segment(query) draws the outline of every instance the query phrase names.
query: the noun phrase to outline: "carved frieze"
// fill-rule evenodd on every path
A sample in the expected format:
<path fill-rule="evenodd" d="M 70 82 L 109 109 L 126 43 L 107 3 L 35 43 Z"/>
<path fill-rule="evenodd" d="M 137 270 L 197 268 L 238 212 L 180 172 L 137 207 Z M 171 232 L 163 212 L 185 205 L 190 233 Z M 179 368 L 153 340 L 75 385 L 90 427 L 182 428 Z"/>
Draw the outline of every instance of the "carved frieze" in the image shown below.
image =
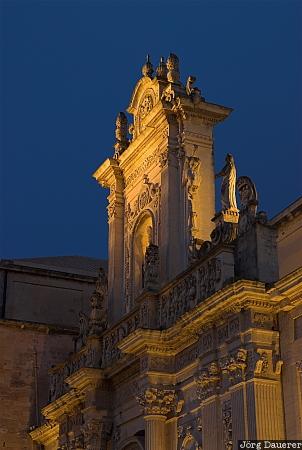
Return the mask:
<path fill-rule="evenodd" d="M 145 356 L 141 358 L 140 363 L 140 368 L 141 372 L 150 371 L 168 372 L 172 372 L 174 368 L 173 361 L 173 359 L 166 357 Z"/>
<path fill-rule="evenodd" d="M 220 282 L 222 273 L 221 261 L 216 258 L 213 258 L 205 264 L 199 268 L 199 277 L 200 295 L 200 299 L 204 299 L 213 294 L 218 283 Z"/>
<path fill-rule="evenodd" d="M 261 328 L 265 328 L 272 329 L 273 324 L 274 322 L 274 318 L 272 314 L 268 314 L 261 312 L 257 311 L 253 311 L 252 314 L 252 322 L 253 326 Z"/>
<path fill-rule="evenodd" d="M 65 381 L 65 379 L 80 369 L 84 367 L 91 368 L 100 368 L 102 363 L 102 347 L 101 342 L 89 342 L 86 346 L 82 348 L 80 352 L 76 353 L 68 360 L 63 364 L 54 368 L 50 371 L 49 382 L 49 403 L 57 399 L 69 390 L 69 388 Z"/>
<path fill-rule="evenodd" d="M 179 317 L 190 309 L 191 309 L 196 305 L 197 295 L 197 273 L 191 273 L 181 280 L 167 293 L 161 296 L 160 303 L 160 310 L 161 326 L 167 327 L 171 325 Z"/>
<path fill-rule="evenodd" d="M 197 344 L 193 346 L 184 350 L 176 356 L 175 361 L 175 370 L 178 371 L 185 367 L 189 365 L 193 362 L 197 360 L 198 352 Z"/>
<path fill-rule="evenodd" d="M 104 334 L 103 343 L 102 363 L 102 367 L 107 367 L 114 363 L 121 357 L 121 353 L 118 347 L 118 343 L 125 337 L 138 328 L 140 324 L 140 314 L 138 310 L 116 327 L 110 330 L 110 332 Z"/>

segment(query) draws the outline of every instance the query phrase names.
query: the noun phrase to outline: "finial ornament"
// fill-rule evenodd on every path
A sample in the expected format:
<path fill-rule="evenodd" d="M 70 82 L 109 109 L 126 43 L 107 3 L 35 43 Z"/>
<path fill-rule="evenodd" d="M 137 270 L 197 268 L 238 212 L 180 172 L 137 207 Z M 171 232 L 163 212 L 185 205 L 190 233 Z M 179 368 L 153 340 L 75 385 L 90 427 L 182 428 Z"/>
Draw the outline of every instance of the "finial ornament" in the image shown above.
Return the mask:
<path fill-rule="evenodd" d="M 114 146 L 115 150 L 114 157 L 115 158 L 117 159 L 124 150 L 128 147 L 129 143 L 127 136 L 128 128 L 128 123 L 126 115 L 122 112 L 119 112 L 119 113 L 116 120 L 116 128 L 115 132 L 116 142 Z"/>
<path fill-rule="evenodd" d="M 180 84 L 179 59 L 178 58 L 175 54 L 171 53 L 170 54 L 167 60 L 167 70 L 168 68 L 167 78 L 169 82 L 174 83 Z"/>
<path fill-rule="evenodd" d="M 142 68 L 142 74 L 146 77 L 152 78 L 152 75 L 154 71 L 153 68 L 153 66 L 150 60 L 150 56 L 151 55 L 147 54 L 146 62 Z"/>
<path fill-rule="evenodd" d="M 223 178 L 221 188 L 221 195 L 222 209 L 223 211 L 231 209 L 237 210 L 236 193 L 236 169 L 234 159 L 232 155 L 228 153 L 225 159 L 226 164 L 220 172 L 216 174 L 215 178 L 221 177 Z"/>
<path fill-rule="evenodd" d="M 156 74 L 158 79 L 163 80 L 167 80 L 167 73 L 168 71 L 166 63 L 163 56 L 162 58 L 161 56 L 160 61 L 160 62 L 156 70 Z"/>

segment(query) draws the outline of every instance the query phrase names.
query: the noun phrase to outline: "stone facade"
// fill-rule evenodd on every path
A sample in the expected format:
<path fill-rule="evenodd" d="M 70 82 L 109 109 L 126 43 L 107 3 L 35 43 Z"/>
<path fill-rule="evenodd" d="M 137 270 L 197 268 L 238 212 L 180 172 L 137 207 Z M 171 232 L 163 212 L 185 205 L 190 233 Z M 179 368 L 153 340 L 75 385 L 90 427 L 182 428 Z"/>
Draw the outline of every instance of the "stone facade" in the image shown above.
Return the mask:
<path fill-rule="evenodd" d="M 100 265 L 106 266 L 104 261 L 88 258 L 68 256 L 15 260 L 0 260 L 0 303 L 1 307 L 0 336 L 0 447 L 15 450 L 32 449 L 32 441 L 28 433 L 32 425 L 41 423 L 41 408 L 50 401 L 48 371 L 52 365 L 61 363 L 74 350 L 80 311 L 89 311 L 89 299 L 94 291 Z"/>
<path fill-rule="evenodd" d="M 248 176 L 237 177 L 234 158 L 228 153 L 224 168 L 215 176 L 222 177 L 221 192 L 222 210 L 215 214 L 213 142 L 213 127 L 228 117 L 232 109 L 207 102 L 194 84 L 195 77 L 189 76 L 186 85 L 181 84 L 178 56 L 171 54 L 165 63 L 163 57 L 155 71 L 149 58 L 142 70 L 143 76 L 135 86 L 128 110 L 134 121 L 128 128 L 126 113 L 119 113 L 116 123 L 116 139 L 113 155 L 98 168 L 93 177 L 104 187 L 108 189 L 109 254 L 108 279 L 102 271 L 91 299 L 91 312 L 81 324 L 77 347 L 70 358 L 50 370 L 50 402 L 41 410 L 46 422 L 29 433 L 35 443 L 44 445 L 45 450 L 61 449 L 122 450 L 227 450 L 236 449 L 237 439 L 302 439 L 301 407 L 302 289 L 301 242 L 296 242 L 298 254 L 288 270 L 278 263 L 281 252 L 278 222 L 268 222 L 265 212 L 257 212 L 258 202 L 256 187 Z"/>

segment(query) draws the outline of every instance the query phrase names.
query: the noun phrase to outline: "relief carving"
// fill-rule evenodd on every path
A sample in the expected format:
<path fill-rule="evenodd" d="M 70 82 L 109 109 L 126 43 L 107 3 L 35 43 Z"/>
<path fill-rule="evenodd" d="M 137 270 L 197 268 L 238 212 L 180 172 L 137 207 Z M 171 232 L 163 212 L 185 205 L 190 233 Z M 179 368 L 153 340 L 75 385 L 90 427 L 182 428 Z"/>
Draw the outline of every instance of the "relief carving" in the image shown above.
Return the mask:
<path fill-rule="evenodd" d="M 222 411 L 223 428 L 224 446 L 225 450 L 231 450 L 233 449 L 232 428 L 232 411 L 231 402 L 232 401 L 228 400 L 223 402 Z"/>
<path fill-rule="evenodd" d="M 138 197 L 135 201 L 133 207 L 128 202 L 126 213 L 127 220 L 130 228 L 130 230 L 133 226 L 135 218 L 139 215 L 139 213 L 152 203 L 153 208 L 157 208 L 159 203 L 160 187 L 158 183 L 151 183 L 147 175 L 144 175 L 143 183 L 143 187 Z"/>
<path fill-rule="evenodd" d="M 149 94 L 147 94 L 142 101 L 139 108 L 139 115 L 140 119 L 144 119 L 149 113 L 152 110 L 153 106 L 153 99 L 151 95 Z"/>
<path fill-rule="evenodd" d="M 196 305 L 197 289 L 197 277 L 195 273 L 191 273 L 181 280 L 166 294 L 162 295 L 160 301 L 160 320 L 162 326 L 167 327 L 174 323 L 176 319 L 186 312 L 191 309 Z"/>
<path fill-rule="evenodd" d="M 226 375 L 226 385 L 231 386 L 236 384 L 245 380 L 245 374 L 247 366 L 247 350 L 242 348 L 238 348 L 236 352 L 220 360 L 220 367 L 223 374 Z"/>
<path fill-rule="evenodd" d="M 279 379 L 280 377 L 283 362 L 278 354 L 274 354 L 272 349 L 263 349 L 259 348 L 256 350 L 252 350 L 248 352 L 247 367 L 247 376 L 250 378 L 255 377 L 273 379 Z"/>
<path fill-rule="evenodd" d="M 90 450 L 97 450 L 102 449 L 109 437 L 111 432 L 112 427 L 111 424 L 98 419 L 90 419 L 82 428 L 82 432 L 84 437 L 85 449 Z"/>
<path fill-rule="evenodd" d="M 199 275 L 200 297 L 201 300 L 206 298 L 213 294 L 217 288 L 217 284 L 220 282 L 222 273 L 221 266 L 221 261 L 216 258 L 213 258 L 206 263 L 206 264 L 199 268 Z"/>

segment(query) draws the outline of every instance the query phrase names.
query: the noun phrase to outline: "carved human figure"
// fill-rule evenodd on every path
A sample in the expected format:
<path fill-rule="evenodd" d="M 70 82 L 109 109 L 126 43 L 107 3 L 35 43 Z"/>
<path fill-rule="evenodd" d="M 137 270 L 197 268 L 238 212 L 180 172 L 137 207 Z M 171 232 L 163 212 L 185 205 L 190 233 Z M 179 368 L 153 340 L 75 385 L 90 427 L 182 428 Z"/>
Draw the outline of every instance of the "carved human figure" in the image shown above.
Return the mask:
<path fill-rule="evenodd" d="M 228 209 L 237 209 L 236 194 L 236 169 L 233 156 L 229 153 L 228 153 L 225 160 L 226 164 L 220 172 L 216 174 L 216 178 L 223 177 L 221 188 L 221 196 L 222 208 L 224 211 Z"/>
<path fill-rule="evenodd" d="M 116 142 L 114 146 L 115 149 L 114 158 L 119 158 L 120 154 L 128 147 L 129 143 L 127 136 L 128 128 L 128 123 L 126 115 L 122 112 L 119 112 L 119 113 L 116 120 L 116 127 L 115 132 Z"/>

